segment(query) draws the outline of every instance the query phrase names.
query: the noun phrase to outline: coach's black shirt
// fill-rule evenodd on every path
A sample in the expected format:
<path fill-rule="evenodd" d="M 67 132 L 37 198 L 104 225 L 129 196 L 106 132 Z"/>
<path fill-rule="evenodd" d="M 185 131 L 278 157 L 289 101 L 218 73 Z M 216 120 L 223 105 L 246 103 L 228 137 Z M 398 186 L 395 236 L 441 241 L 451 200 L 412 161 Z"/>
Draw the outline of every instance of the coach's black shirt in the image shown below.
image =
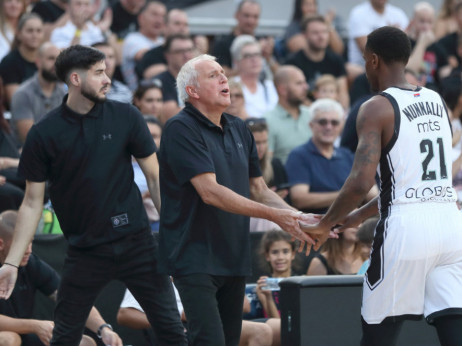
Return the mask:
<path fill-rule="evenodd" d="M 249 275 L 251 266 L 250 259 L 249 217 L 230 213 L 204 203 L 190 181 L 194 177 L 203 173 L 214 173 L 218 183 L 245 197 L 249 197 L 249 178 L 261 176 L 258 157 L 253 137 L 243 121 L 231 115 L 223 114 L 221 118 L 222 129 L 214 124 L 187 102 L 185 108 L 167 122 L 163 132 L 159 155 L 161 196 L 162 204 L 160 222 L 159 255 L 159 270 L 164 273 L 179 275 L 202 273 L 214 275 L 241 276 Z"/>
<path fill-rule="evenodd" d="M 43 119 L 32 127 L 27 137 L 19 164 L 19 174 L 29 181 L 42 182 L 48 180 L 50 197 L 64 234 L 71 245 L 79 247 L 88 247 L 113 241 L 130 233 L 149 226 L 139 190 L 134 182 L 134 176 L 130 157 L 145 158 L 157 150 L 142 116 L 136 108 L 129 104 L 112 101 L 97 103 L 89 113 L 82 115 L 74 112 L 66 106 L 67 95 L 61 106 L 48 113 Z"/>

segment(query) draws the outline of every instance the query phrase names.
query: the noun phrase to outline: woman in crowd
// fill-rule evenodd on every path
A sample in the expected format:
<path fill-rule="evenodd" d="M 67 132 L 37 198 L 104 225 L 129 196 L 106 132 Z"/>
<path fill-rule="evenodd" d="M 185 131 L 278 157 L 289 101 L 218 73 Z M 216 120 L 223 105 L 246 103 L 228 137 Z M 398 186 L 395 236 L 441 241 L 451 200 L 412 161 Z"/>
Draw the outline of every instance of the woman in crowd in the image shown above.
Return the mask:
<path fill-rule="evenodd" d="M 133 97 L 133 103 L 140 111 L 144 116 L 150 116 L 154 117 L 160 121 L 162 117 L 163 97 L 161 86 L 159 85 L 159 81 L 156 80 L 152 81 L 141 82 L 135 91 Z"/>
<path fill-rule="evenodd" d="M 456 3 L 462 0 L 443 0 L 437 19 L 435 23 L 434 30 L 436 39 L 439 39 L 451 33 L 456 32 L 458 28 L 456 20 L 454 14 L 454 7 Z"/>
<path fill-rule="evenodd" d="M 339 239 L 329 239 L 323 246 L 320 253 L 316 254 L 314 258 L 312 259 L 308 268 L 307 275 L 335 275 L 356 274 L 359 270 L 366 259 L 362 250 L 362 245 L 359 243 L 356 234 L 359 228 L 349 228 L 339 234 Z"/>
<path fill-rule="evenodd" d="M 270 319 L 267 322 L 273 330 L 273 345 L 280 345 L 280 312 L 279 301 L 280 297 L 277 283 L 270 284 L 271 279 L 282 279 L 295 275 L 292 270 L 292 266 L 296 253 L 296 247 L 289 234 L 283 231 L 273 230 L 265 233 L 261 239 L 260 248 L 260 257 L 268 271 L 269 276 L 261 276 L 257 282 L 257 286 L 256 291 L 263 308 L 264 316 Z"/>
<path fill-rule="evenodd" d="M 37 70 L 36 63 L 39 48 L 43 41 L 43 22 L 39 15 L 32 13 L 25 13 L 20 19 L 18 23 L 17 30 L 10 52 L 3 59 L 0 64 L 0 75 L 3 79 L 5 89 L 6 103 L 10 104 L 12 96 L 20 84 L 27 79 L 33 76 Z"/>
<path fill-rule="evenodd" d="M 228 84 L 229 84 L 229 88 L 231 103 L 229 107 L 225 111 L 225 112 L 238 117 L 244 121 L 249 118 L 249 116 L 245 108 L 245 103 L 244 96 L 241 83 L 231 79 Z"/>
<path fill-rule="evenodd" d="M 289 201 L 289 191 L 287 174 L 281 161 L 276 158 L 272 158 L 268 151 L 268 127 L 265 119 L 259 118 L 247 118 L 246 123 L 254 137 L 258 155 L 262 175 L 267 185 L 282 197 Z M 255 218 L 250 218 L 250 231 L 266 231 L 272 229 L 279 229 L 279 226 L 265 219 Z"/>
<path fill-rule="evenodd" d="M 307 44 L 306 39 L 301 31 L 302 23 L 305 18 L 319 14 L 317 0 L 295 0 L 293 14 L 291 23 L 287 26 L 284 38 L 288 52 L 293 53 L 305 48 Z M 343 25 L 339 17 L 337 17 L 334 10 L 329 10 L 325 17 L 326 21 L 330 26 L 329 46 L 331 50 L 340 55 L 342 55 L 344 51 L 344 43 L 339 33 L 346 34 L 346 30 Z"/>
<path fill-rule="evenodd" d="M 233 65 L 239 76 L 234 77 L 234 81 L 239 81 L 242 85 L 245 103 L 245 108 L 249 116 L 258 118 L 263 117 L 266 112 L 274 108 L 278 101 L 278 96 L 273 81 L 265 78 L 262 74 L 263 66 L 263 60 L 261 47 L 255 37 L 248 35 L 241 35 L 234 39 L 230 49 L 233 61 Z"/>
<path fill-rule="evenodd" d="M 19 19 L 24 12 L 26 8 L 24 0 L 0 0 L 0 62 L 6 54 L 10 51 Z"/>

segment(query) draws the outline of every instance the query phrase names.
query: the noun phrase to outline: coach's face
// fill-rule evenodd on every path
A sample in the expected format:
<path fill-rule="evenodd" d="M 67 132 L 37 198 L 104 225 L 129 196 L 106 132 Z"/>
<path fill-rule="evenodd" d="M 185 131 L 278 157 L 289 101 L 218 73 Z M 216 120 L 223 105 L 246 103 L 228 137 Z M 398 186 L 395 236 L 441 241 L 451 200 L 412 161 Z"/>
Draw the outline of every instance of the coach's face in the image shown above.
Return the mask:
<path fill-rule="evenodd" d="M 106 95 L 109 91 L 111 83 L 109 77 L 105 74 L 106 66 L 104 60 L 95 64 L 87 71 L 81 75 L 82 80 L 81 85 L 81 94 L 85 97 L 91 101 L 95 102 L 104 102 L 106 99 Z"/>
<path fill-rule="evenodd" d="M 219 110 L 222 112 L 230 105 L 230 96 L 228 80 L 221 65 L 214 61 L 208 60 L 204 60 L 197 63 L 195 67 L 198 73 L 197 85 L 194 89 L 199 102 L 208 108 Z"/>

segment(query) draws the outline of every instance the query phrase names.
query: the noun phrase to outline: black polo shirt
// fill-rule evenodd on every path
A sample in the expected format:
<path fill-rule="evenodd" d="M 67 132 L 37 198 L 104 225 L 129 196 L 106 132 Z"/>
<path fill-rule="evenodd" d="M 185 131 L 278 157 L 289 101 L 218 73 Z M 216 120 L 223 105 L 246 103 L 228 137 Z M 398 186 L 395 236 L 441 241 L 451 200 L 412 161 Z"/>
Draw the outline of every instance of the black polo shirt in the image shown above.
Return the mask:
<path fill-rule="evenodd" d="M 162 93 L 164 102 L 168 101 L 172 101 L 172 100 L 178 103 L 178 94 L 176 86 L 176 80 L 174 76 L 170 73 L 171 72 L 167 70 L 155 76 L 154 79 L 159 79 L 162 83 Z"/>
<path fill-rule="evenodd" d="M 249 217 L 230 213 L 204 203 L 189 180 L 200 174 L 210 172 L 216 174 L 218 183 L 245 197 L 249 198 L 249 178 L 261 176 L 258 157 L 253 136 L 241 119 L 224 113 L 221 118 L 222 129 L 211 122 L 190 104 L 186 103 L 185 108 L 167 122 L 163 132 L 159 155 L 162 208 L 160 218 L 159 257 L 159 270 L 164 273 L 179 275 L 202 273 L 213 275 L 246 276 L 250 274 L 251 263 L 250 258 Z"/>
<path fill-rule="evenodd" d="M 90 112 L 84 115 L 77 114 L 67 107 L 65 95 L 62 105 L 53 110 L 30 129 L 22 152 L 19 167 L 19 174 L 29 181 L 40 182 L 48 180 L 50 197 L 64 234 L 71 245 L 79 247 L 89 247 L 113 241 L 135 231 L 149 227 L 147 216 L 142 204 L 142 199 L 139 190 L 134 182 L 134 175 L 130 157 L 144 158 L 155 152 L 156 148 L 145 122 L 139 111 L 130 104 L 111 101 L 96 104 Z"/>

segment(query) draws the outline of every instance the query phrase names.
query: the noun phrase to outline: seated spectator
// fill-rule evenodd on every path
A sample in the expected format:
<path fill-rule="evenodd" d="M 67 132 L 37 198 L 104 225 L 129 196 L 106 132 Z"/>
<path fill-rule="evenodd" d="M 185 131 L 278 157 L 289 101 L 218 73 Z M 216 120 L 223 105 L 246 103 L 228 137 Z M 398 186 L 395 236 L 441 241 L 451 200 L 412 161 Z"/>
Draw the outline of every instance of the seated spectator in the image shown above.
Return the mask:
<path fill-rule="evenodd" d="M 358 240 L 356 235 L 358 231 L 358 228 L 348 228 L 339 234 L 339 239 L 328 239 L 324 245 L 320 248 L 320 253 L 317 253 L 311 261 L 307 271 L 307 275 L 350 275 L 358 273 L 359 270 L 368 256 L 365 256 L 362 245 Z"/>
<path fill-rule="evenodd" d="M 238 117 L 244 121 L 249 118 L 249 116 L 245 108 L 245 103 L 244 96 L 241 83 L 231 79 L 228 82 L 230 92 L 230 96 L 231 102 L 225 112 Z"/>
<path fill-rule="evenodd" d="M 117 314 L 117 321 L 120 325 L 128 327 L 128 328 L 150 330 L 151 327 L 142 308 L 128 289 L 127 289 Z M 272 330 L 267 324 L 243 320 L 239 346 L 268 346 L 272 345 Z M 180 297 L 177 290 L 173 284 L 177 303 L 178 310 L 182 320 L 187 327 L 187 320 Z M 151 338 L 147 332 L 147 344 L 155 343 L 155 335 Z M 246 306 L 245 301 L 248 299 L 244 298 L 244 311 Z"/>
<path fill-rule="evenodd" d="M 119 40 L 123 40 L 129 33 L 134 32 L 138 30 L 138 26 L 137 17 L 141 10 L 146 4 L 146 0 L 119 0 L 114 2 L 111 6 L 113 17 L 112 23 L 110 28 L 112 32 L 116 35 Z"/>
<path fill-rule="evenodd" d="M 443 0 L 441 3 L 441 7 L 434 25 L 434 30 L 436 39 L 439 39 L 445 36 L 455 32 L 458 30 L 457 22 L 456 22 L 454 13 L 455 5 L 458 0 Z"/>
<path fill-rule="evenodd" d="M 37 70 L 36 61 L 39 48 L 43 40 L 43 23 L 40 17 L 35 14 L 26 13 L 19 19 L 17 30 L 11 52 L 6 55 L 2 60 L 0 64 L 0 76 L 2 77 L 5 90 L 5 100 L 7 105 L 11 105 L 12 96 L 21 83 L 33 76 Z"/>
<path fill-rule="evenodd" d="M 100 51 L 105 54 L 105 62 L 106 68 L 105 72 L 107 76 L 111 79 L 111 86 L 109 91 L 106 95 L 107 99 L 127 103 L 131 103 L 132 99 L 132 93 L 128 86 L 120 81 L 115 79 L 114 76 L 115 71 L 117 62 L 115 48 L 106 42 L 99 42 L 92 45 L 92 46 Z"/>
<path fill-rule="evenodd" d="M 439 44 L 435 43 L 435 36 L 433 32 L 433 26 L 435 18 L 435 14 L 433 6 L 427 2 L 418 2 L 414 7 L 414 14 L 407 32 L 411 42 L 412 52 L 406 68 L 415 72 L 423 85 L 434 90 L 439 90 L 439 80 L 449 75 L 451 70 L 445 50 Z"/>
<path fill-rule="evenodd" d="M 212 55 L 217 57 L 217 62 L 224 68 L 229 76 L 233 66 L 233 59 L 231 49 L 232 44 L 235 38 L 241 35 L 246 35 L 255 36 L 255 31 L 258 25 L 261 11 L 261 6 L 256 0 L 245 0 L 239 2 L 239 4 L 234 15 L 237 23 L 236 27 L 233 28 L 232 32 L 216 39 L 213 47 L 212 48 Z"/>
<path fill-rule="evenodd" d="M 283 165 L 279 159 L 271 156 L 268 150 L 268 128 L 265 119 L 261 118 L 248 118 L 246 121 L 247 126 L 253 134 L 263 178 L 266 184 L 282 198 L 288 198 L 289 190 L 287 176 Z M 273 229 L 281 229 L 278 225 L 268 220 L 251 217 L 250 222 L 250 231 L 267 231 Z"/>
<path fill-rule="evenodd" d="M 311 136 L 311 131 L 307 125 L 309 121 L 309 109 L 304 105 L 307 101 L 307 96 L 308 86 L 302 71 L 297 67 L 289 65 L 284 65 L 279 68 L 275 75 L 274 82 L 278 96 L 278 103 L 275 108 L 265 113 L 264 116 L 267 120 L 269 132 L 269 152 L 283 163 L 285 163 L 291 150 L 307 141 Z"/>
<path fill-rule="evenodd" d="M 323 16 L 316 16 L 310 17 L 304 20 L 302 28 L 307 45 L 306 47 L 287 59 L 286 64 L 297 66 L 302 70 L 309 85 L 313 86 L 320 75 L 327 74 L 332 74 L 337 80 L 339 87 L 339 98 L 340 102 L 345 109 L 349 107 L 349 99 L 346 72 L 343 58 L 328 49 L 329 39 L 329 28 Z"/>
<path fill-rule="evenodd" d="M 135 68 L 136 62 L 141 60 L 144 55 L 147 51 L 164 43 L 164 38 L 161 33 L 164 29 L 166 10 L 165 5 L 157 1 L 151 1 L 146 3 L 146 4 L 137 17 L 139 26 L 139 30 L 128 34 L 124 40 L 122 51 L 122 63 L 121 67 L 124 79 L 131 90 L 136 90 L 138 79 L 135 73 Z"/>
<path fill-rule="evenodd" d="M 51 33 L 55 28 L 64 25 L 68 21 L 69 17 L 67 11 L 68 4 L 68 0 L 47 0 L 43 1 L 38 1 L 33 5 L 32 12 L 38 14 L 42 19 L 44 23 L 44 34 L 45 40 L 49 40 Z"/>
<path fill-rule="evenodd" d="M 320 214 L 324 214 L 337 196 L 352 168 L 354 155 L 348 149 L 335 147 L 334 143 L 339 135 L 343 120 L 343 109 L 338 102 L 328 99 L 319 99 L 313 103 L 310 109 L 311 113 L 310 125 L 313 135 L 308 142 L 294 149 L 290 154 L 286 163 L 286 171 L 291 185 L 290 192 L 293 206 L 305 212 Z M 378 191 L 375 186 L 368 195 L 368 200 L 376 196 Z"/>
<path fill-rule="evenodd" d="M 167 67 L 167 62 L 165 56 L 164 45 L 159 45 L 147 51 L 140 60 L 136 62 L 135 69 L 137 75 L 139 79 L 148 79 L 164 71 Z M 187 14 L 185 11 L 177 9 L 172 9 L 167 13 L 164 33 L 165 39 L 173 35 L 180 34 L 189 35 L 189 27 Z"/>
<path fill-rule="evenodd" d="M 375 230 L 377 224 L 379 219 L 378 217 L 371 217 L 363 222 L 360 226 L 356 235 L 359 242 L 362 248 L 362 256 L 366 259 L 357 274 L 361 275 L 365 274 L 368 268 L 370 263 L 370 259 L 369 259 L 371 251 L 374 238 Z"/>
<path fill-rule="evenodd" d="M 26 3 L 24 0 L 16 1 L 7 1 L 3 0 L 0 4 L 0 61 L 10 52 L 13 41 L 20 17 L 25 13 L 26 9 Z"/>
<path fill-rule="evenodd" d="M 349 34 L 348 51 L 349 62 L 360 67 L 364 67 L 364 62 L 363 55 L 365 46 L 367 39 L 367 35 L 374 30 L 383 26 L 394 26 L 404 31 L 408 27 L 409 21 L 404 11 L 400 8 L 388 3 L 388 0 L 366 0 L 352 8 L 350 13 L 348 27 Z"/>
<path fill-rule="evenodd" d="M 140 85 L 136 90 L 133 96 L 133 103 L 140 111 L 142 115 L 146 116 L 153 117 L 158 120 L 162 118 L 163 102 L 163 96 L 161 86 L 158 80 L 153 80 L 151 81 L 146 81 L 140 84 Z"/>
<path fill-rule="evenodd" d="M 286 29 L 284 36 L 285 45 L 289 53 L 294 53 L 299 51 L 299 50 L 307 48 L 307 43 L 302 30 L 302 26 L 303 20 L 311 16 L 319 15 L 318 8 L 318 4 L 317 0 L 295 0 L 292 20 Z M 343 40 L 347 38 L 347 32 L 343 22 L 338 16 L 336 16 L 335 10 L 330 9 L 324 17 L 330 29 L 329 32 L 329 48 L 335 53 L 342 56 L 344 52 L 344 44 Z"/>
<path fill-rule="evenodd" d="M 59 53 L 59 49 L 50 42 L 45 42 L 39 47 L 36 65 L 38 70 L 33 77 L 22 83 L 13 95 L 11 106 L 11 111 L 12 123 L 19 140 L 24 143 L 28 132 L 34 123 L 38 122 L 44 115 L 61 104 L 66 91 L 63 83 L 59 82 L 55 70 L 54 64 Z"/>
<path fill-rule="evenodd" d="M 292 268 L 296 253 L 295 243 L 289 234 L 280 230 L 270 230 L 263 235 L 260 244 L 260 260 L 265 263 L 269 276 L 262 276 L 258 279 L 256 291 L 263 308 L 264 316 L 273 320 L 270 324 L 273 332 L 273 345 L 280 345 L 281 340 L 280 300 L 280 291 L 278 287 L 278 283 L 269 284 L 270 279 L 281 279 L 296 275 Z"/>
<path fill-rule="evenodd" d="M 18 178 L 17 170 L 19 163 L 20 154 L 18 149 L 19 145 L 16 141 L 16 137 L 14 136 L 9 124 L 3 115 L 2 96 L 3 87 L 0 79 L 0 212 L 11 209 L 14 210 L 18 210 L 24 197 L 25 181 L 24 179 Z"/>
<path fill-rule="evenodd" d="M 0 333 L 0 344 L 5 345 L 5 340 L 15 340 L 15 343 L 6 343 L 6 345 L 29 345 L 49 345 L 54 325 L 52 321 L 32 319 L 36 292 L 40 292 L 56 302 L 57 298 L 57 291 L 60 279 L 58 273 L 43 261 L 32 253 L 32 241 L 27 248 L 18 269 L 18 276 L 15 288 L 8 300 L 0 300 L 0 323 L 2 327 Z M 0 261 L 2 265 L 11 265 L 4 262 L 8 254 L 12 240 L 15 225 L 17 221 L 17 211 L 6 211 L 0 214 Z M 98 335 L 106 345 L 116 345 L 121 344 L 120 338 L 105 322 L 94 306 L 89 315 L 86 326 Z M 96 342 L 88 336 L 83 336 L 80 346 L 96 346 Z"/>
<path fill-rule="evenodd" d="M 233 65 L 236 69 L 237 75 L 233 80 L 241 82 L 244 94 L 245 104 L 246 110 L 250 117 L 262 117 L 264 113 L 274 108 L 278 101 L 277 93 L 273 81 L 266 79 L 262 80 L 260 78 L 263 66 L 263 62 L 261 46 L 253 36 L 247 35 L 241 35 L 234 40 L 231 48 L 231 52 L 233 60 Z"/>
<path fill-rule="evenodd" d="M 91 0 L 69 0 L 67 11 L 68 15 L 67 21 L 61 26 L 54 28 L 50 36 L 50 41 L 59 48 L 66 48 L 70 46 L 78 44 L 83 45 L 90 46 L 94 43 L 104 41 L 105 37 L 101 28 L 94 24 L 91 19 L 94 13 Z"/>
<path fill-rule="evenodd" d="M 154 79 L 160 80 L 162 84 L 162 92 L 164 102 L 162 112 L 162 116 L 160 120 L 162 124 L 175 115 L 185 106 L 179 102 L 178 94 L 176 86 L 176 78 L 181 68 L 184 64 L 195 56 L 194 44 L 192 38 L 187 35 L 177 34 L 168 37 L 165 46 L 165 55 L 167 62 L 167 70 L 155 76 Z"/>
<path fill-rule="evenodd" d="M 442 37 L 437 43 L 443 47 L 447 55 L 449 60 L 449 64 L 454 68 L 462 66 L 462 50 L 460 49 L 462 45 L 461 43 L 462 23 L 462 2 L 456 2 L 454 6 L 454 17 L 456 21 L 457 25 L 457 30 Z"/>

